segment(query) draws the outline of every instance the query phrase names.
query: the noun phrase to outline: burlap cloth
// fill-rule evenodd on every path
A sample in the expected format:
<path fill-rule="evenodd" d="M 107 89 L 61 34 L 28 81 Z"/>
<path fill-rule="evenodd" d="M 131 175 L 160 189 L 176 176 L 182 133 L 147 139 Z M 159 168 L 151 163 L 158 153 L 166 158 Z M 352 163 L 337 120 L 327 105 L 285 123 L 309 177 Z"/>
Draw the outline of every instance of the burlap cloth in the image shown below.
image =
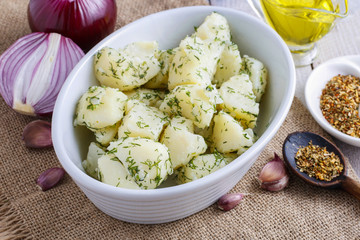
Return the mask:
<path fill-rule="evenodd" d="M 292 175 L 289 187 L 279 193 L 271 193 L 260 189 L 256 178 L 263 165 L 273 156 L 273 152 L 280 154 L 283 141 L 290 132 L 301 130 L 309 130 L 322 135 L 326 135 L 296 98 L 284 124 L 251 169 L 231 192 L 248 193 L 240 205 L 228 212 L 219 211 L 215 204 L 200 212 L 183 220 L 161 225 L 139 225 L 122 222 L 105 215 L 94 206 L 67 175 L 59 186 L 46 192 L 39 191 L 34 181 L 39 174 L 49 167 L 60 166 L 53 149 L 31 150 L 25 148 L 21 140 L 21 134 L 24 126 L 33 119 L 16 113 L 7 106 L 2 98 L 0 98 L 0 229 L 0 239 L 20 239 L 24 238 L 41 239 L 360 239 L 360 205 L 358 200 L 341 190 L 326 190 L 308 185 Z M 27 1 L 21 0 L 2 1 L 0 5 L 2 12 L 0 16 L 0 53 L 10 46 L 16 39 L 30 32 L 27 24 L 26 13 Z M 119 15 L 117 28 L 145 15 L 165 9 L 188 5 L 208 4 L 206 0 L 170 0 L 164 1 L 118 0 Z M 349 172 L 351 176 L 356 177 L 351 166 Z"/>

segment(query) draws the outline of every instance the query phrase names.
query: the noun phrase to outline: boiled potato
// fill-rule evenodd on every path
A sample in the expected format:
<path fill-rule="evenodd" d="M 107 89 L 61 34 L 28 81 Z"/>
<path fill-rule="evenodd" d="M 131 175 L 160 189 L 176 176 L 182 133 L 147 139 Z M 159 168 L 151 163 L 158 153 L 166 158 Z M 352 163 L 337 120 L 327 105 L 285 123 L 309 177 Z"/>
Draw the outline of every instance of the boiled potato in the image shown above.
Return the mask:
<path fill-rule="evenodd" d="M 168 125 L 165 130 L 160 142 L 167 146 L 169 150 L 172 163 L 174 169 L 178 169 L 177 168 L 187 164 L 192 158 L 205 152 L 207 148 L 207 146 L 202 136 L 191 133 L 187 127 L 188 123 L 184 118 L 181 119 L 185 122 L 179 122 L 180 118 L 175 118 L 171 120 L 169 127 Z"/>
<path fill-rule="evenodd" d="M 167 89 L 168 87 L 169 67 L 173 59 L 175 54 L 178 50 L 178 48 L 173 48 L 175 49 L 161 50 L 160 51 L 159 58 L 158 58 L 160 66 L 160 72 L 153 78 L 147 82 L 144 86 L 145 88 L 156 89 Z"/>
<path fill-rule="evenodd" d="M 94 142 L 91 142 L 88 149 L 87 158 L 86 160 L 82 161 L 82 165 L 87 174 L 97 179 L 98 177 L 98 160 L 101 156 L 105 154 L 105 151 L 98 145 Z"/>
<path fill-rule="evenodd" d="M 176 48 L 159 51 L 157 42 L 134 42 L 119 50 L 108 47 L 104 47 L 94 55 L 94 72 L 101 85 L 92 87 L 79 99 L 74 125 L 84 125 L 94 133 L 97 141 L 90 144 L 87 159 L 82 162 L 87 173 L 105 183 L 119 187 L 139 189 L 152 189 L 158 187 L 174 170 L 177 183 L 184 183 L 204 177 L 221 168 L 250 148 L 257 139 L 253 131 L 259 111 L 259 102 L 265 90 L 267 82 L 267 70 L 259 60 L 248 56 L 241 57 L 238 46 L 231 41 L 230 28 L 226 18 L 213 11 L 191 35 L 185 37 Z M 101 148 L 107 146 L 106 152 Z"/>
<path fill-rule="evenodd" d="M 240 148 L 239 149 L 236 154 L 240 156 L 242 154 L 248 150 L 249 148 L 249 146 L 245 146 Z M 248 135 L 253 136 L 254 142 L 256 141 L 256 136 L 252 130 L 253 129 L 247 128 L 249 129 L 246 129 L 243 131 L 248 133 L 246 134 L 250 134 Z M 252 134 L 254 135 L 251 135 Z"/>
<path fill-rule="evenodd" d="M 195 126 L 194 131 L 194 133 L 199 135 L 203 137 L 206 143 L 209 147 L 212 147 L 213 145 L 212 134 L 213 136 L 213 129 L 214 123 L 213 118 L 209 126 L 204 128 L 199 128 Z"/>
<path fill-rule="evenodd" d="M 118 131 L 118 129 L 120 125 L 120 121 L 112 126 L 111 126 L 100 129 L 93 130 L 96 138 L 96 141 L 100 143 L 101 145 L 105 146 L 109 145 L 110 142 L 114 140 Z"/>
<path fill-rule="evenodd" d="M 260 102 L 262 95 L 264 94 L 267 83 L 267 70 L 263 64 L 263 63 L 256 59 L 245 55 L 243 58 L 245 72 L 247 72 L 253 85 L 253 91 L 256 97 L 256 102 Z"/>
<path fill-rule="evenodd" d="M 129 44 L 123 49 L 117 50 L 107 47 L 100 50 L 94 57 L 94 61 L 95 75 L 101 84 L 109 87 L 118 88 L 123 91 L 131 90 L 144 84 L 157 75 L 160 70 L 159 63 L 155 55 L 158 53 L 158 44 L 155 42 L 137 42 Z"/>
<path fill-rule="evenodd" d="M 242 59 L 241 59 L 239 50 L 237 45 L 231 42 L 226 42 L 226 44 L 221 56 L 217 64 L 217 67 L 213 82 L 219 88 L 222 84 L 224 82 L 228 80 L 232 77 L 239 74 L 242 67 Z"/>
<path fill-rule="evenodd" d="M 128 113 L 124 117 L 120 126 L 118 130 L 118 138 L 125 137 L 139 137 L 148 138 L 153 140 L 158 141 L 160 135 L 163 129 L 164 125 L 168 123 L 168 116 L 157 108 L 148 106 L 143 103 L 139 103 L 141 104 L 134 105 Z"/>
<path fill-rule="evenodd" d="M 215 105 L 224 103 L 223 102 L 223 100 L 218 90 L 215 85 L 209 85 L 205 87 L 204 90 L 205 95 L 209 98 L 210 103 Z"/>
<path fill-rule="evenodd" d="M 164 99 L 165 93 L 164 91 L 155 90 L 151 89 L 142 88 L 138 88 L 138 89 L 126 92 L 123 93 L 126 94 L 128 96 L 129 100 L 138 100 L 144 103 L 149 106 L 156 106 L 157 102 Z"/>
<path fill-rule="evenodd" d="M 107 149 L 111 153 L 113 153 L 120 160 L 141 189 L 153 189 L 157 187 L 173 172 L 170 157 L 166 146 L 158 142 L 148 139 L 137 137 L 127 137 L 111 143 Z"/>
<path fill-rule="evenodd" d="M 229 163 L 233 161 L 234 160 L 239 157 L 239 154 L 235 153 L 222 153 L 221 155 L 226 159 L 227 163 Z M 215 152 L 216 154 L 216 151 Z"/>
<path fill-rule="evenodd" d="M 88 90 L 87 92 L 83 94 L 78 103 L 76 112 L 75 125 L 84 125 L 91 129 L 101 129 L 110 126 L 112 126 L 121 120 L 123 116 L 127 96 L 117 89 L 112 88 L 108 87 L 92 86 Z"/>
<path fill-rule="evenodd" d="M 203 86 L 197 85 L 182 85 L 178 86 L 167 95 L 166 96 L 159 109 L 163 111 L 172 115 L 180 115 L 189 119 L 193 121 L 196 126 L 200 128 L 204 128 L 210 125 L 211 120 L 215 111 L 215 104 L 211 103 L 210 98 L 206 94 L 207 90 Z"/>
<path fill-rule="evenodd" d="M 233 158 L 226 158 L 219 153 L 216 152 L 212 154 L 207 154 L 198 156 L 192 159 L 188 164 L 181 168 L 179 170 L 177 174 L 177 179 L 178 184 L 181 184 L 193 181 L 201 178 L 210 174 L 223 167 L 233 160 Z"/>
<path fill-rule="evenodd" d="M 208 40 L 216 42 L 219 42 L 230 41 L 231 37 L 230 33 L 230 29 L 227 21 L 226 18 L 219 14 L 215 12 L 214 11 L 211 15 L 207 16 L 202 24 L 197 28 L 196 27 L 196 32 L 193 34 L 203 40 Z"/>
<path fill-rule="evenodd" d="M 117 187 L 132 189 L 140 189 L 140 188 L 137 184 L 133 178 L 127 171 L 127 170 L 118 158 L 113 154 L 105 154 L 98 159 L 99 179 L 101 182 Z"/>
<path fill-rule="evenodd" d="M 132 99 L 128 99 L 125 105 L 125 115 L 128 115 L 131 109 L 135 106 L 140 105 L 144 105 L 144 103 L 138 100 Z"/>
<path fill-rule="evenodd" d="M 192 121 L 184 117 L 178 116 L 174 116 L 169 123 L 169 125 L 176 129 L 181 130 L 186 130 L 192 133 L 194 132 L 194 126 Z"/>
<path fill-rule="evenodd" d="M 229 113 L 238 120 L 240 120 L 244 128 L 254 128 L 256 124 L 257 117 L 259 112 L 259 103 L 255 102 L 256 97 L 253 92 L 252 88 L 252 84 L 247 74 L 242 74 L 231 77 L 228 81 L 223 83 L 219 90 L 219 92 L 224 101 L 221 107 L 224 111 Z"/>
<path fill-rule="evenodd" d="M 240 123 L 235 120 L 232 116 L 222 111 L 221 111 L 216 115 L 214 117 L 213 140 L 215 148 L 222 153 L 228 153 L 238 151 L 243 148 L 248 148 L 253 145 L 254 139 L 254 135 L 251 129 L 244 130 Z"/>
<path fill-rule="evenodd" d="M 203 42 L 200 38 L 195 36 L 193 37 L 187 37 L 181 41 L 179 48 L 174 57 L 169 68 L 168 89 L 171 90 L 180 85 L 194 84 L 207 86 L 211 84 L 213 72 L 209 66 L 209 62 L 212 58 L 211 53 L 207 44 Z M 213 60 L 215 65 L 217 60 Z"/>
<path fill-rule="evenodd" d="M 217 63 L 218 63 L 223 52 L 226 46 L 226 42 L 229 42 L 231 38 L 229 25 L 227 21 L 224 17 L 217 13 L 213 12 L 212 14 L 206 17 L 204 22 L 198 27 L 193 35 L 200 38 L 207 46 L 209 50 L 209 57 L 205 60 L 207 60 L 206 66 L 210 75 L 211 79 L 213 80 L 215 72 L 217 68 Z"/>

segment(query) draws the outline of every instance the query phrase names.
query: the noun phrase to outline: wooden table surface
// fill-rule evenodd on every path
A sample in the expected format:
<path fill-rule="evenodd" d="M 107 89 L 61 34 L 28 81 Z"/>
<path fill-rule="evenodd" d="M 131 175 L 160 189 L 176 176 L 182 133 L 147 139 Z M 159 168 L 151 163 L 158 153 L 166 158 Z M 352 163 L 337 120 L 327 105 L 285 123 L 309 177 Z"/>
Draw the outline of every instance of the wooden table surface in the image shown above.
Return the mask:
<path fill-rule="evenodd" d="M 295 96 L 299 98 L 305 106 L 304 93 L 304 89 L 306 81 L 312 70 L 316 68 L 321 63 L 336 57 L 348 55 L 360 55 L 360 0 L 348 0 L 349 8 L 349 14 L 346 18 L 339 21 L 335 26 L 333 30 L 317 43 L 319 52 L 317 58 L 313 64 L 305 67 L 298 68 L 296 69 L 297 77 L 296 89 Z M 349 159 L 351 164 L 358 176 L 360 176 L 360 148 L 354 147 L 335 139 L 334 140 L 338 146 Z M 256 15 L 248 4 L 246 0 L 208 0 L 211 5 L 227 7 L 243 11 L 255 16 Z"/>

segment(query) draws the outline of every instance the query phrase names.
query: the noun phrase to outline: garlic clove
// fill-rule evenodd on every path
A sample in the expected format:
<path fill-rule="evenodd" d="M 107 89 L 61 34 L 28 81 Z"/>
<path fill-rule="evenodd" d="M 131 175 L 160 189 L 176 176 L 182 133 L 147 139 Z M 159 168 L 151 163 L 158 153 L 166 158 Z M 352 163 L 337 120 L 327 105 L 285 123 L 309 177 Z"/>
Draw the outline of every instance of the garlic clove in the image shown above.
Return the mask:
<path fill-rule="evenodd" d="M 286 170 L 284 162 L 279 157 L 275 152 L 274 156 L 273 160 L 272 160 L 265 165 L 261 171 L 258 180 L 259 178 L 261 188 L 262 188 L 269 191 L 279 191 L 285 188 L 288 184 L 289 180 L 289 176 Z"/>
<path fill-rule="evenodd" d="M 22 138 L 24 142 L 26 147 L 33 148 L 43 148 L 52 146 L 51 131 L 51 125 L 49 122 L 42 120 L 35 120 L 26 125 L 23 131 Z"/>
<path fill-rule="evenodd" d="M 269 182 L 262 182 L 261 184 L 261 188 L 262 188 L 269 191 L 279 191 L 283 189 L 288 186 L 289 178 L 288 174 L 287 176 L 286 174 L 284 177 L 277 181 Z"/>
<path fill-rule="evenodd" d="M 60 182 L 60 181 L 63 177 L 65 173 L 65 171 L 63 168 L 56 167 L 48 169 L 41 174 L 38 178 L 36 182 L 39 187 L 40 187 L 42 191 L 45 191 L 52 188 Z"/>
<path fill-rule="evenodd" d="M 228 211 L 232 209 L 240 203 L 240 202 L 243 198 L 244 194 L 238 193 L 229 193 L 231 194 L 226 194 L 221 197 L 218 201 L 218 208 L 224 211 Z"/>

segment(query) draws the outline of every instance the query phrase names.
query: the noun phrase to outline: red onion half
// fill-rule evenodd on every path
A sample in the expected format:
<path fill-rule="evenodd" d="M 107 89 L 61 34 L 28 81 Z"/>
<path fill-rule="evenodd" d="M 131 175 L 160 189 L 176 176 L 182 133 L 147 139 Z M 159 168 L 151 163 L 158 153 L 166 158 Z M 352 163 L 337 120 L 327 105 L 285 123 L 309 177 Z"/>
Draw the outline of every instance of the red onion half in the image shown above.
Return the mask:
<path fill-rule="evenodd" d="M 56 32 L 62 35 L 70 38 L 86 52 L 101 40 L 112 32 L 114 31 L 116 21 L 117 13 L 116 3 L 115 0 L 30 0 L 28 8 L 28 18 L 30 27 L 33 32 Z"/>
<path fill-rule="evenodd" d="M 56 33 L 33 33 L 23 37 L 18 40 L 0 56 L 0 93 L 8 105 L 18 112 L 29 115 L 44 115 L 52 113 L 57 96 L 65 80 L 72 69 L 84 55 L 83 51 L 70 39 L 62 36 Z"/>

